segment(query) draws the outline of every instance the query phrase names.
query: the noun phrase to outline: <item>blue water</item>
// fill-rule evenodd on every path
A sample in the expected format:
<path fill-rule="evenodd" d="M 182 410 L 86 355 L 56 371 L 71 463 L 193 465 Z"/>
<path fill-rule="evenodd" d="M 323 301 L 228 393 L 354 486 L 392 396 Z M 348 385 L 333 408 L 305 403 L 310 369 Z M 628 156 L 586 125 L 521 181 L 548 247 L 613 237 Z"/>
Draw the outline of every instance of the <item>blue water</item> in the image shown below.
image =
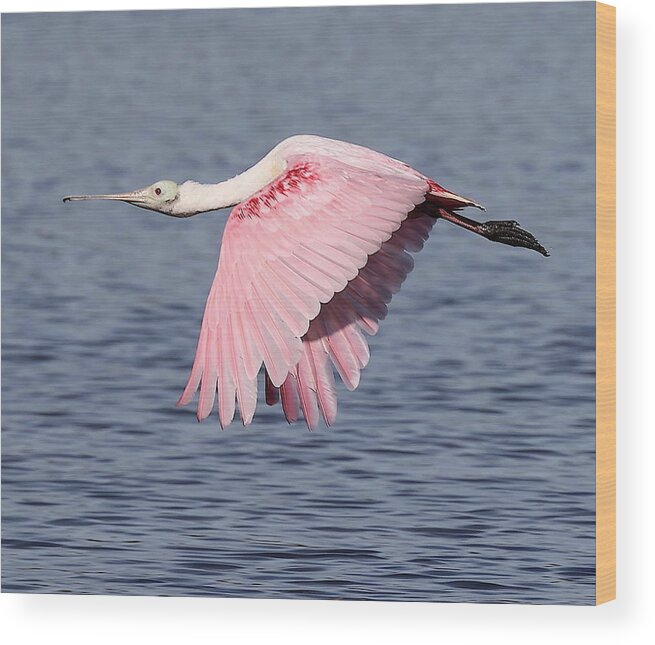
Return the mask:
<path fill-rule="evenodd" d="M 590 604 L 594 600 L 595 336 L 594 287 L 594 4 L 564 4 L 8 15 L 2 20 L 2 494 L 2 585 L 5 592 L 134 594 Z M 552 257 L 491 243 L 440 221 L 372 344 L 372 358 L 357 392 L 340 391 L 338 421 L 309 434 L 303 425 L 287 426 L 279 409 L 259 405 L 253 426 L 220 431 L 216 417 L 197 425 L 192 408 L 174 408 L 191 366 L 203 306 L 215 269 L 225 212 L 180 221 L 115 203 L 61 204 L 65 193 L 123 191 L 164 178 L 218 181 L 246 168 L 280 140 L 293 133 L 315 133 L 361 143 L 405 160 L 449 188 L 486 204 L 488 219 L 517 219 L 552 251 Z"/>

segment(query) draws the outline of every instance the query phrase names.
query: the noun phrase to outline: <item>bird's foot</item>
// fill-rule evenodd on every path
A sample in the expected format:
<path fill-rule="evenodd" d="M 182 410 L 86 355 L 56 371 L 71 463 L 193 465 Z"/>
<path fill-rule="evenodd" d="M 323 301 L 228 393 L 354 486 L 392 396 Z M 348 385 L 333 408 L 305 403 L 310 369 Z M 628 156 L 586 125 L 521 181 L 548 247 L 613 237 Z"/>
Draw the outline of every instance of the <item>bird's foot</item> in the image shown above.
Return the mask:
<path fill-rule="evenodd" d="M 479 225 L 479 233 L 488 239 L 497 242 L 517 247 L 522 247 L 532 249 L 547 257 L 551 255 L 537 240 L 531 233 L 519 227 L 518 222 L 510 219 L 505 221 L 488 221 Z"/>

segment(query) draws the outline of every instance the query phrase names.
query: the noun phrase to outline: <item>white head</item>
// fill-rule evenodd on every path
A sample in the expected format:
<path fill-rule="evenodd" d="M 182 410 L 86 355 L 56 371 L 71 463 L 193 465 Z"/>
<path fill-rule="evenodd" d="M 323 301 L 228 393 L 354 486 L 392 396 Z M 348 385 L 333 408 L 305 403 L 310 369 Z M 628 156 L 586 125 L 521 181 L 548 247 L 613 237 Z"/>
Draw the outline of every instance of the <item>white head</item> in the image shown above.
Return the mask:
<path fill-rule="evenodd" d="M 111 200 L 122 201 L 138 207 L 159 212 L 170 215 L 173 214 L 173 207 L 179 195 L 179 186 L 174 181 L 168 180 L 161 180 L 149 186 L 126 193 L 97 195 L 77 195 L 67 196 L 63 198 L 64 202 L 70 201 L 87 200 Z"/>

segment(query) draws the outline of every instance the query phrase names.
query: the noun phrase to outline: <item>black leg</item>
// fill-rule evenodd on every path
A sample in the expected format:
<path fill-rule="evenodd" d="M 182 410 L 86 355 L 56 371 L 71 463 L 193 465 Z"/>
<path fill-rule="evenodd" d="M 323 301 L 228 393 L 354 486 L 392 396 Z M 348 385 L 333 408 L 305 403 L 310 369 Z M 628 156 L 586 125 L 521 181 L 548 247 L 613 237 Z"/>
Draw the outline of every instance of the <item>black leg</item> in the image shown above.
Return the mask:
<path fill-rule="evenodd" d="M 489 221 L 481 223 L 454 212 L 440 209 L 439 213 L 439 217 L 473 232 L 493 241 L 513 246 L 532 249 L 547 257 L 551 255 L 536 239 L 531 233 L 519 227 L 518 222 L 512 220 L 502 221 Z"/>

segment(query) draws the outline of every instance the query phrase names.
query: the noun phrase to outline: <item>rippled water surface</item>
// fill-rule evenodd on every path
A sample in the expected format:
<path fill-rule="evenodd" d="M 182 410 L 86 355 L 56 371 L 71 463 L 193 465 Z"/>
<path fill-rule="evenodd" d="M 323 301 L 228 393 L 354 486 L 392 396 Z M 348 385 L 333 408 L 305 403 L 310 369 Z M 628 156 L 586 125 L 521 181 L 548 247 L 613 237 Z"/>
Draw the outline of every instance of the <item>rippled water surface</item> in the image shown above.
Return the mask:
<path fill-rule="evenodd" d="M 3 19 L 2 367 L 2 582 L 4 591 L 497 602 L 590 603 L 594 596 L 594 4 L 555 4 L 346 9 L 5 15 Z M 552 257 L 490 243 L 440 221 L 372 344 L 372 358 L 357 392 L 340 391 L 338 422 L 311 433 L 260 403 L 254 425 L 221 431 L 215 418 L 197 425 L 193 410 L 173 407 L 190 369 L 204 303 L 215 269 L 225 212 L 180 221 L 114 203 L 61 204 L 62 194 L 123 191 L 166 177 L 214 181 L 236 174 L 289 134 L 305 132 L 356 141 L 408 161 L 446 186 L 486 204 L 489 219 L 516 218 L 552 250 Z"/>

